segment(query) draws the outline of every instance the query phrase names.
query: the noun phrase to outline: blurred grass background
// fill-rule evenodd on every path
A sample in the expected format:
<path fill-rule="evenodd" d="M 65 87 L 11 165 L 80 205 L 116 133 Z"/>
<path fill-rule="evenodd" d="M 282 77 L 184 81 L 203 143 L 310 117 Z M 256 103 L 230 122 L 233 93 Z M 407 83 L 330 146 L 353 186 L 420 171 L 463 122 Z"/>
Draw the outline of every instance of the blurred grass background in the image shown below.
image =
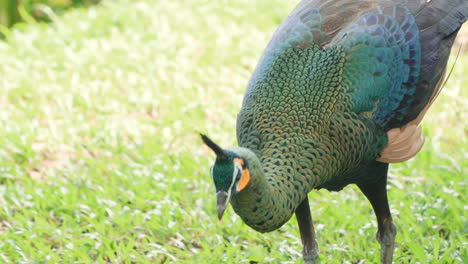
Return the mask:
<path fill-rule="evenodd" d="M 198 131 L 205 132 L 223 146 L 235 145 L 235 120 L 247 82 L 269 38 L 297 1 L 199 0 L 172 1 L 144 0 L 103 1 L 100 5 L 69 10 L 49 24 L 35 23 L 17 25 L 7 30 L 6 39 L 0 43 L 0 246 L 0 262 L 13 263 L 301 263 L 301 244 L 295 220 L 290 220 L 281 230 L 266 234 L 254 232 L 229 208 L 222 222 L 216 219 L 214 192 L 209 173 L 213 155 L 198 139 Z M 398 231 L 394 263 L 468 263 L 466 201 L 468 155 L 467 146 L 468 90 L 468 55 L 462 53 L 445 88 L 425 119 L 423 132 L 428 135 L 424 147 L 417 157 L 406 163 L 392 165 L 389 183 L 389 195 Z M 375 218 L 369 204 L 353 185 L 340 192 L 314 191 L 309 195 L 319 243 L 321 263 L 378 263 L 379 246 L 374 237 L 376 229 Z"/>
<path fill-rule="evenodd" d="M 56 16 L 71 8 L 88 6 L 99 3 L 101 0 L 0 0 L 0 25 L 3 26 L 3 30 L 12 26 L 17 23 L 22 22 L 45 21 L 51 21 Z"/>

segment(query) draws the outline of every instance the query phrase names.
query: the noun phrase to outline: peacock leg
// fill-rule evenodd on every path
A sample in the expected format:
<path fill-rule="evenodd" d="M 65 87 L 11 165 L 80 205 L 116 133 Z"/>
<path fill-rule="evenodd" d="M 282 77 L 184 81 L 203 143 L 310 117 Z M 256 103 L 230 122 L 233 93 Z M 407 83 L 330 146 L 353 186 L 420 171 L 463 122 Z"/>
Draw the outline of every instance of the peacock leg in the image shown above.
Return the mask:
<path fill-rule="evenodd" d="M 380 163 L 378 170 L 379 176 L 382 179 L 378 182 L 373 184 L 358 184 L 358 186 L 370 202 L 374 210 L 377 219 L 378 229 L 376 237 L 381 246 L 381 264 L 391 264 L 393 255 L 395 237 L 397 232 L 392 219 L 389 207 L 386 188 L 388 164 L 384 163 Z"/>
<path fill-rule="evenodd" d="M 300 232 L 302 242 L 303 246 L 303 257 L 304 263 L 309 264 L 316 264 L 318 256 L 318 246 L 316 241 L 315 234 L 308 199 L 307 195 L 306 197 L 300 204 L 297 208 L 295 212 Z"/>

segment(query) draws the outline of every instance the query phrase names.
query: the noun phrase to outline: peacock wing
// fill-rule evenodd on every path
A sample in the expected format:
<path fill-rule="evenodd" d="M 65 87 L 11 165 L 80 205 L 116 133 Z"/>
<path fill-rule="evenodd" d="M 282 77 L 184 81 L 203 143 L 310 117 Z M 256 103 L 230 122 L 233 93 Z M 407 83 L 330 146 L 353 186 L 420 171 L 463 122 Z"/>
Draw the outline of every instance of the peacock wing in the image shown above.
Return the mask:
<path fill-rule="evenodd" d="M 280 25 L 273 35 L 257 65 L 248 85 L 244 99 L 242 109 L 237 118 L 237 138 L 240 145 L 255 150 L 259 140 L 252 127 L 254 117 L 251 109 L 256 104 L 257 96 L 262 93 L 257 93 L 255 89 L 260 89 L 261 85 L 257 84 L 264 82 L 270 68 L 281 52 L 289 48 L 321 48 L 327 44 L 338 32 L 366 11 L 371 9 L 376 5 L 375 1 L 349 0 L 303 0 Z"/>
<path fill-rule="evenodd" d="M 420 149 L 424 142 L 419 125 L 425 113 L 440 91 L 450 50 L 458 30 L 468 16 L 468 1 L 446 1 L 434 0 L 429 3 L 425 1 L 402 1 L 398 3 L 381 1 L 373 10 L 368 11 L 333 37 L 325 48 L 342 48 L 346 54 L 342 85 L 348 96 L 350 106 L 354 112 L 368 116 L 377 126 L 387 132 L 388 143 L 377 159 L 382 162 L 401 162 L 413 157 Z"/>
<path fill-rule="evenodd" d="M 399 162 L 409 159 L 417 153 L 423 144 L 419 124 L 426 111 L 440 90 L 450 50 L 457 31 L 468 15 L 468 1 L 464 0 L 445 1 L 441 0 L 397 0 L 393 1 L 365 0 L 303 0 L 292 12 L 277 29 L 263 54 L 249 83 L 237 124 L 237 134 L 239 143 L 254 149 L 258 141 L 251 125 L 254 117 L 249 109 L 255 104 L 258 93 L 254 91 L 259 88 L 272 64 L 281 52 L 289 48 L 303 48 L 338 49 L 345 55 L 345 63 L 342 73 L 342 86 L 345 96 L 342 100 L 348 109 L 366 116 L 380 128 L 388 133 L 388 143 L 377 160 L 384 162 Z"/>

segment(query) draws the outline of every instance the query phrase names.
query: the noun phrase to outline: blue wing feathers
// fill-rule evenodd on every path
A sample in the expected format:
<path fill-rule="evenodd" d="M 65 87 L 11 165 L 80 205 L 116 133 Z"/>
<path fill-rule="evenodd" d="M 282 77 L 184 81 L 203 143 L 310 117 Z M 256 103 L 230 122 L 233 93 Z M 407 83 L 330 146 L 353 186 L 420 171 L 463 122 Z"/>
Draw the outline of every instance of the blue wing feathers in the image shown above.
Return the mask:
<path fill-rule="evenodd" d="M 375 122 L 386 130 L 404 125 L 417 117 L 436 90 L 436 84 L 440 79 L 446 66 L 451 47 L 460 26 L 468 19 L 468 0 L 462 0 L 395 0 L 391 1 L 379 0 L 314 0 L 302 2 L 302 9 L 308 5 L 320 7 L 322 16 L 322 28 L 325 32 L 321 39 L 329 47 L 335 44 L 343 45 L 346 41 L 349 48 L 352 44 L 369 46 L 367 60 L 365 54 L 365 49 L 356 48 L 351 52 L 359 52 L 354 57 L 355 68 L 347 73 L 349 85 L 363 85 L 361 86 L 350 86 L 348 91 L 352 94 L 356 111 L 370 111 Z M 357 62 L 358 58 L 370 65 L 365 73 L 365 65 Z M 378 54 L 369 52 L 375 48 Z M 369 63 L 373 59 L 378 63 Z M 364 74 L 357 79 L 358 74 Z"/>
<path fill-rule="evenodd" d="M 353 110 L 358 113 L 371 112 L 373 121 L 383 128 L 392 119 L 402 119 L 401 111 L 395 111 L 398 109 L 402 110 L 402 102 L 409 104 L 411 96 L 418 81 L 420 56 L 419 33 L 413 16 L 405 7 L 397 5 L 378 6 L 373 10 L 364 14 L 360 18 L 343 30 L 332 40 L 331 45 L 337 45 L 342 46 L 347 54 L 347 58 L 344 71 L 343 84 L 347 87 L 357 87 L 352 90 Z"/>
<path fill-rule="evenodd" d="M 347 55 L 343 69 L 342 84 L 352 100 L 352 111 L 369 115 L 377 125 L 386 130 L 404 125 L 415 118 L 427 104 L 446 65 L 452 43 L 459 28 L 468 18 L 468 0 L 433 0 L 429 2 L 421 0 L 303 0 L 277 30 L 262 56 L 249 84 L 245 100 L 254 100 L 249 95 L 255 84 L 262 81 L 278 54 L 289 48 L 303 48 L 326 49 L 336 46 Z"/>
<path fill-rule="evenodd" d="M 416 87 L 416 90 L 413 97 L 413 101 L 405 113 L 402 121 L 391 121 L 389 125 L 390 128 L 399 126 L 408 122 L 416 118 L 424 107 L 425 107 L 436 89 L 436 85 L 443 76 L 444 72 L 453 42 L 460 27 L 468 18 L 468 0 L 452 0 L 448 1 L 438 0 L 433 0 L 427 3 L 425 0 L 421 6 L 412 6 L 412 11 L 415 15 L 415 19 L 420 31 L 421 55 L 419 82 Z"/>

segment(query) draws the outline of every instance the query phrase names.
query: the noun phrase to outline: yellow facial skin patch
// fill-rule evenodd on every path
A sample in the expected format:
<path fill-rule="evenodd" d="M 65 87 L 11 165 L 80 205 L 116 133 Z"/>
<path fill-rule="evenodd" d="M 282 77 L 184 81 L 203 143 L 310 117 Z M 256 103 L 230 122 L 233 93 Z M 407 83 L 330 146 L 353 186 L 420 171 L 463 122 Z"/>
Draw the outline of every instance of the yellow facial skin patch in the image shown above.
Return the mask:
<path fill-rule="evenodd" d="M 242 168 L 242 173 L 240 181 L 238 185 L 238 190 L 236 191 L 242 191 L 247 185 L 250 181 L 250 173 L 248 169 L 246 168 L 244 168 L 244 160 L 239 158 L 234 158 L 234 162 L 240 164 L 243 169 Z"/>

